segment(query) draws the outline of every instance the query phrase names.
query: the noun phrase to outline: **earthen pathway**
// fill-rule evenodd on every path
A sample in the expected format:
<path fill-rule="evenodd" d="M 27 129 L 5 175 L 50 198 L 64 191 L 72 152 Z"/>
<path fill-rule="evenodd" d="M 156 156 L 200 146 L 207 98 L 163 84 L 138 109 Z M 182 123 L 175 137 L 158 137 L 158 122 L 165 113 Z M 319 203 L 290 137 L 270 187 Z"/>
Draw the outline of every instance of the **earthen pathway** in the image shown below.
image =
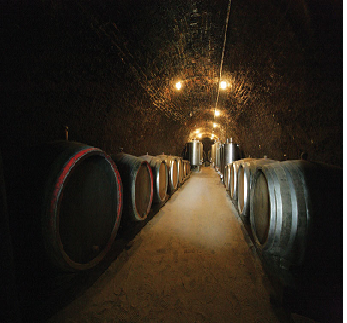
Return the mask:
<path fill-rule="evenodd" d="M 201 173 L 192 173 L 191 178 L 179 189 L 156 215 L 138 234 L 134 239 L 132 247 L 128 250 L 124 250 L 110 266 L 88 290 L 64 309 L 51 318 L 49 322 L 177 322 L 226 322 L 230 323 L 245 322 L 284 322 L 276 316 L 270 303 L 269 290 L 259 261 L 245 239 L 233 206 L 216 172 L 211 168 L 202 168 Z"/>

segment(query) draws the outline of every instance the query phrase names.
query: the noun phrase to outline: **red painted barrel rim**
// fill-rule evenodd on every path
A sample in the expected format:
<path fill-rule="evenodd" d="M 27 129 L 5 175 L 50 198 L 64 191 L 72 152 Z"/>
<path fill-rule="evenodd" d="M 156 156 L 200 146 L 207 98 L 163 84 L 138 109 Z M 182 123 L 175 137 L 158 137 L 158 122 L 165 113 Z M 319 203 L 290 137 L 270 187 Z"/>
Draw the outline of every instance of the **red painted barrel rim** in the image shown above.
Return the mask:
<path fill-rule="evenodd" d="M 48 229 L 52 236 L 55 236 L 57 247 L 66 264 L 72 268 L 78 270 L 83 270 L 91 268 L 101 261 L 107 252 L 109 251 L 117 233 L 122 211 L 122 184 L 120 175 L 116 166 L 112 159 L 100 149 L 96 148 L 90 148 L 86 149 L 82 149 L 69 158 L 56 178 L 55 185 L 51 196 L 49 210 L 49 227 Z M 61 194 L 66 180 L 76 166 L 85 159 L 95 155 L 103 156 L 110 165 L 117 180 L 118 190 L 118 200 L 116 220 L 109 240 L 105 247 L 96 257 L 86 264 L 77 263 L 68 256 L 65 251 L 59 233 L 59 207 L 61 199 Z"/>

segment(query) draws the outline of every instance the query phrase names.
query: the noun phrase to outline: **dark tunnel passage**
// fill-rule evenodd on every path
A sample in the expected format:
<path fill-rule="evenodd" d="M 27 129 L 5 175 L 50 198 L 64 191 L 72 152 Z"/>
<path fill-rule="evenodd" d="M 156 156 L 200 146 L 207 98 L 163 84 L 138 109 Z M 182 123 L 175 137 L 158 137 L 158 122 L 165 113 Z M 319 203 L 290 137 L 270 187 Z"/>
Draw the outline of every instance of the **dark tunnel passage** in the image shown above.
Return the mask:
<path fill-rule="evenodd" d="M 227 30 L 226 23 L 229 1 L 139 1 L 47 1 L 14 1 L 2 5 L 2 43 L 3 71 L 1 115 L 1 138 L 5 159 L 17 156 L 20 144 L 26 146 L 51 140 L 63 139 L 63 127 L 68 126 L 70 139 L 92 145 L 113 153 L 121 147 L 128 153 L 137 155 L 165 153 L 179 155 L 184 145 L 199 128 L 204 138 L 213 135 L 223 141 L 230 137 L 240 145 L 246 156 L 270 156 L 278 160 L 297 159 L 303 150 L 308 153 L 309 159 L 342 166 L 342 1 L 306 1 L 302 0 L 232 1 Z M 226 81 L 227 88 L 219 90 L 219 81 Z M 175 85 L 179 80 L 183 87 L 178 91 Z M 216 109 L 220 116 L 213 116 Z M 222 52 L 224 57 L 221 71 Z"/>
<path fill-rule="evenodd" d="M 17 201 L 17 188 L 30 191 L 27 199 L 35 195 L 38 185 L 34 174 L 29 174 L 28 156 L 44 143 L 67 139 L 74 145 L 80 143 L 100 149 L 111 156 L 121 151 L 133 156 L 184 156 L 185 144 L 197 138 L 203 144 L 202 160 L 207 167 L 211 159 L 211 148 L 214 142 L 224 142 L 231 139 L 240 149 L 242 157 L 267 157 L 277 161 L 298 160 L 304 152 L 308 161 L 320 162 L 339 167 L 343 166 L 343 19 L 342 0 L 138 0 L 13 0 L 0 3 L 1 56 L 3 61 L 0 110 L 0 211 L 9 214 L 10 226 L 24 228 L 31 219 L 13 224 L 12 214 L 21 213 L 25 201 Z M 140 229 L 124 233 L 120 224 L 121 241 L 115 246 L 118 256 Z M 90 287 L 107 266 L 96 270 L 92 277 L 85 273 L 77 277 L 77 284 Z M 46 319 L 66 303 L 56 304 L 42 314 L 42 320 Z M 71 192 L 77 191 L 83 174 L 71 183 Z M 29 241 L 25 233 L 22 241 L 12 241 L 15 249 Z M 46 161 L 37 159 L 33 168 L 39 172 Z M 76 276 L 63 277 L 58 275 L 62 282 L 68 285 Z M 13 299 L 14 308 L 18 307 L 14 289 L 8 296 Z M 105 156 L 99 166 L 112 164 Z M 204 176 L 210 177 L 210 173 L 203 173 L 196 176 L 197 182 Z M 109 220 L 118 230 L 119 219 Z M 93 252 L 98 252 L 100 247 L 90 243 Z M 33 276 L 39 280 L 36 268 L 31 268 Z M 111 182 L 119 185 L 121 181 L 116 176 Z M 89 213 L 95 212 L 87 206 L 80 206 Z M 0 227 L 7 227 L 6 217 Z M 95 177 L 104 171 L 97 168 Z M 121 189 L 115 190 L 121 200 Z M 9 287 L 14 276 L 10 272 Z M 104 194 L 100 180 L 100 195 Z M 120 218 L 121 208 L 117 203 L 117 208 Z M 113 174 L 114 167 L 107 170 Z M 33 290 L 39 293 L 37 285 Z"/>

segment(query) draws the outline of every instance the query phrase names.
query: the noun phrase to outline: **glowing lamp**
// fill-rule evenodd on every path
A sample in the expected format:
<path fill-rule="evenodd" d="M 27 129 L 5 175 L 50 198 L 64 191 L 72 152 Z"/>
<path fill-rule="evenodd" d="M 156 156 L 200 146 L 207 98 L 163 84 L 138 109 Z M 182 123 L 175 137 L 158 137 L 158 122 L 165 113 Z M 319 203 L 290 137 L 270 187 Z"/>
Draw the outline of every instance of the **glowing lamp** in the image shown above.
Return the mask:
<path fill-rule="evenodd" d="M 179 80 L 176 84 L 176 89 L 179 90 L 182 88 L 182 84 Z"/>
<path fill-rule="evenodd" d="M 221 83 L 220 81 L 220 85 L 221 89 L 225 90 L 227 87 L 227 82 L 226 81 L 222 81 Z"/>

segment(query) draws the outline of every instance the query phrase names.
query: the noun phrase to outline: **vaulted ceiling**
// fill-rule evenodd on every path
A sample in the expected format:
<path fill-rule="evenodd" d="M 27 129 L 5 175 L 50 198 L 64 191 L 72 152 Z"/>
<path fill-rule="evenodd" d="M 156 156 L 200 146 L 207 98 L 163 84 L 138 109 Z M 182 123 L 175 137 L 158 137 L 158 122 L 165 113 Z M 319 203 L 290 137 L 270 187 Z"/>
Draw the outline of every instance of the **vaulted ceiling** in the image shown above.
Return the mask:
<path fill-rule="evenodd" d="M 185 141 L 199 136 L 225 140 L 230 136 L 241 145 L 246 155 L 268 155 L 278 159 L 297 158 L 304 149 L 312 159 L 342 165 L 342 0 L 154 0 L 104 0 L 68 1 L 18 0 L 4 5 L 2 24 L 3 53 L 5 69 L 3 86 L 6 111 L 2 119 L 5 123 L 1 133 L 8 145 L 21 142 L 33 143 L 41 140 L 58 138 L 61 127 L 68 125 L 74 138 L 79 141 L 85 141 L 111 151 L 120 146 L 135 154 L 150 151 L 164 150 L 178 154 Z M 226 89 L 220 89 L 221 80 L 226 82 Z M 180 81 L 182 86 L 179 91 L 175 84 Z M 157 147 L 152 142 L 152 137 L 157 138 Z"/>

